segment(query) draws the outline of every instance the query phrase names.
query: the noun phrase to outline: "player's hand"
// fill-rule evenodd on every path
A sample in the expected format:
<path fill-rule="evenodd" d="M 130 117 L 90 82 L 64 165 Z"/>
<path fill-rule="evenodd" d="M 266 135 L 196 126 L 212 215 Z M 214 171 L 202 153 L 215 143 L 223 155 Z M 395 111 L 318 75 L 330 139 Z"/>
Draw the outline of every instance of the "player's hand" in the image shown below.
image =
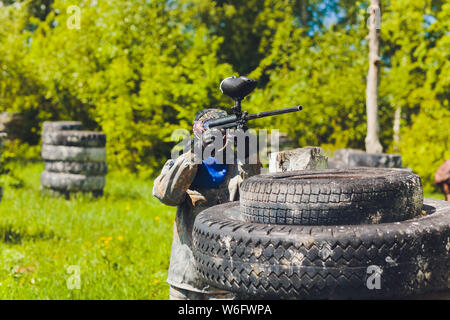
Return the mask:
<path fill-rule="evenodd" d="M 205 148 L 209 145 L 215 142 L 218 138 L 221 143 L 221 145 L 222 147 L 222 143 L 224 134 L 224 130 L 221 130 L 213 128 L 214 129 L 207 129 L 207 130 L 203 132 L 202 139 L 202 144 L 203 148 Z"/>

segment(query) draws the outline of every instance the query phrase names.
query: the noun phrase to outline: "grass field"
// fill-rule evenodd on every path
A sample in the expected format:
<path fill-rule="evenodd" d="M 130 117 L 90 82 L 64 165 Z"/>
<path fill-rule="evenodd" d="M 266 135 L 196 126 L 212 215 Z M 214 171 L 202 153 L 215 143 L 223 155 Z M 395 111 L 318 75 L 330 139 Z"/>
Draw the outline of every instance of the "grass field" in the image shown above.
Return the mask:
<path fill-rule="evenodd" d="M 151 194 L 152 181 L 145 181 L 128 175 L 108 174 L 104 197 L 97 199 L 87 196 L 78 196 L 68 201 L 41 195 L 40 190 L 40 174 L 43 170 L 43 164 L 36 163 L 24 165 L 17 164 L 16 172 L 24 177 L 25 185 L 20 189 L 6 188 L 0 207 L 0 294 L 0 299 L 168 299 L 168 286 L 165 281 L 168 269 L 175 209 L 160 204 Z M 80 289 L 73 289 L 74 270 L 79 270 Z M 426 194 L 427 197 L 443 199 L 441 194 Z"/>
<path fill-rule="evenodd" d="M 79 196 L 68 201 L 41 195 L 39 190 L 40 182 L 40 174 L 43 170 L 43 164 L 20 165 L 19 172 L 25 179 L 25 187 L 18 189 L 6 188 L 0 208 L 0 299 L 168 299 L 168 285 L 165 281 L 167 276 L 172 236 L 172 227 L 176 209 L 161 204 L 151 195 L 152 181 L 139 180 L 132 176 L 108 174 L 104 197 L 97 199 L 87 196 Z M 79 269 L 80 289 L 72 289 L 76 285 L 77 271 Z"/>

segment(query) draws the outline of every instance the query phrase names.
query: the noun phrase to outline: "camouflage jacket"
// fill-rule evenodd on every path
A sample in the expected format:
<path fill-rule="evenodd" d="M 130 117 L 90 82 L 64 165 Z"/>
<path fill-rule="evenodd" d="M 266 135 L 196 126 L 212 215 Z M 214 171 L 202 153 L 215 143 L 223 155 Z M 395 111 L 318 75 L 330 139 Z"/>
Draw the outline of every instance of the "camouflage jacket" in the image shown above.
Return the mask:
<path fill-rule="evenodd" d="M 225 179 L 217 188 L 207 188 L 189 189 L 196 175 L 198 166 L 194 162 L 193 153 L 186 153 L 176 159 L 169 159 L 164 166 L 161 173 L 154 182 L 153 195 L 166 205 L 177 206 L 168 278 L 167 280 L 170 285 L 183 289 L 204 293 L 213 293 L 217 290 L 206 284 L 196 271 L 192 250 L 192 231 L 195 218 L 201 211 L 209 207 L 226 202 L 239 200 L 239 188 L 243 180 L 249 176 L 260 173 L 261 164 L 229 164 Z"/>

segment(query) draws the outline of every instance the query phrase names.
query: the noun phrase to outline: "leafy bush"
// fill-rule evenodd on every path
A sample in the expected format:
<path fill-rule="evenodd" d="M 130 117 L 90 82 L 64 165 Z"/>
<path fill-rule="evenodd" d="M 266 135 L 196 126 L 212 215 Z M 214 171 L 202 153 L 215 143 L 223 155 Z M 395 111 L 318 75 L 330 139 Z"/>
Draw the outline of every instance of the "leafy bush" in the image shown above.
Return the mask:
<path fill-rule="evenodd" d="M 108 161 L 115 167 L 152 172 L 170 152 L 169 138 L 173 129 L 180 127 L 189 128 L 196 112 L 200 109 L 212 106 L 223 106 L 224 99 L 217 88 L 221 80 L 233 72 L 229 65 L 219 63 L 216 58 L 221 39 L 207 34 L 206 29 L 187 30 L 182 8 L 167 8 L 167 2 L 162 0 L 145 2 L 119 0 L 94 2 L 81 0 L 81 30 L 67 28 L 67 19 L 71 16 L 66 11 L 72 1 L 56 0 L 44 21 L 28 16 L 20 9 L 8 7 L 2 17 L 6 27 L 5 32 L 0 34 L 0 40 L 15 49 L 1 58 L 8 69 L 0 79 L 3 93 L 0 102 L 10 110 L 25 113 L 35 109 L 34 121 L 40 123 L 46 119 L 65 119 L 82 120 L 87 127 L 104 131 L 108 139 Z M 25 28 L 30 22 L 36 27 L 31 32 Z"/>
<path fill-rule="evenodd" d="M 425 192 L 431 192 L 438 189 L 433 185 L 435 172 L 438 168 L 446 159 L 450 159 L 450 136 L 449 132 L 450 114 L 450 110 L 448 109 L 430 106 L 422 109 L 418 115 L 413 117 L 413 123 L 411 127 L 404 127 L 400 146 L 404 165 L 410 167 L 415 172 L 421 176 Z"/>
<path fill-rule="evenodd" d="M 24 187 L 24 183 L 25 177 L 22 171 L 18 168 L 17 163 L 24 165 L 26 162 L 35 162 L 40 160 L 40 153 L 39 146 L 31 146 L 27 143 L 16 140 L 11 141 L 7 140 L 4 143 L 2 148 L 0 142 L 0 186 L 7 187 L 20 188 Z"/>

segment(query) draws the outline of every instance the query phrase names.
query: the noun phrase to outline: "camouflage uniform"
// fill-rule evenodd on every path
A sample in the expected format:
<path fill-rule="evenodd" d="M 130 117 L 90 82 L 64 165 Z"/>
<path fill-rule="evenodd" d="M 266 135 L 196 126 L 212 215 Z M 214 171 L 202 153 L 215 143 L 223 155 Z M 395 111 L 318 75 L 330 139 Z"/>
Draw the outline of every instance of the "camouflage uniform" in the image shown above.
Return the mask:
<path fill-rule="evenodd" d="M 239 188 L 243 180 L 249 176 L 259 174 L 261 164 L 228 164 L 228 169 L 224 181 L 216 188 L 190 188 L 197 172 L 198 164 L 194 164 L 194 153 L 188 152 L 175 159 L 168 160 L 164 166 L 161 173 L 154 182 L 153 194 L 165 204 L 177 207 L 177 211 L 174 226 L 172 249 L 169 269 L 168 282 L 171 286 L 170 295 L 172 299 L 228 299 L 234 296 L 228 292 L 210 287 L 200 276 L 195 269 L 195 263 L 192 251 L 192 231 L 195 218 L 201 211 L 209 207 L 226 202 L 239 200 Z"/>

